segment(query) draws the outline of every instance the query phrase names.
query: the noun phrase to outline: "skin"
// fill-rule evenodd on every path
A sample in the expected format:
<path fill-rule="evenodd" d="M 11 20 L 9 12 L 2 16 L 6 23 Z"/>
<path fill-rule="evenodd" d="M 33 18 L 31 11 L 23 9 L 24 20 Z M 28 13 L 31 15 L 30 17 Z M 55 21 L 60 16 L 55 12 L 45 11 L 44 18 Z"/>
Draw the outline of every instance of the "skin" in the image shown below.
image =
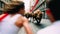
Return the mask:
<path fill-rule="evenodd" d="M 32 31 L 29 25 L 28 26 L 29 22 L 28 24 L 28 19 L 22 16 L 20 16 L 16 22 L 15 25 L 20 28 L 20 27 L 24 27 L 27 34 L 32 34 Z"/>
<path fill-rule="evenodd" d="M 2 14 L 1 16 L 0 14 L 0 18 L 5 15 L 6 14 Z"/>
<path fill-rule="evenodd" d="M 16 24 L 18 27 L 22 27 L 23 26 L 24 27 L 27 34 L 33 34 L 31 28 L 30 28 L 28 19 L 26 17 L 20 16 L 16 22 Z M 17 13 L 24 15 L 25 11 L 26 10 L 22 9 Z"/>
<path fill-rule="evenodd" d="M 28 19 L 22 16 L 24 14 L 25 10 L 24 9 L 20 9 L 20 10 L 17 14 L 21 14 L 21 15 L 17 20 L 15 23 L 16 26 L 20 28 L 23 27 L 24 27 L 27 34 L 33 34 L 30 26 L 29 25 Z M 11 16 L 12 18 L 15 14 L 11 14 Z M 4 14 L 1 14 L 3 15 L 0 15 L 1 18 Z"/>

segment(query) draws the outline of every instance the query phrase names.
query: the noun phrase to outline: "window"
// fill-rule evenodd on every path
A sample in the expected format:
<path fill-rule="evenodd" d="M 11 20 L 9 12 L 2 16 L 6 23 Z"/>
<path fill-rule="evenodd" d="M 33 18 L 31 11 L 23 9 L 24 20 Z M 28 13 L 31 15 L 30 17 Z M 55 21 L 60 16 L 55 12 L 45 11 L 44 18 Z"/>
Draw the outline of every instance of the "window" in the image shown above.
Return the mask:
<path fill-rule="evenodd" d="M 0 9 L 1 7 L 1 1 L 0 3 Z"/>

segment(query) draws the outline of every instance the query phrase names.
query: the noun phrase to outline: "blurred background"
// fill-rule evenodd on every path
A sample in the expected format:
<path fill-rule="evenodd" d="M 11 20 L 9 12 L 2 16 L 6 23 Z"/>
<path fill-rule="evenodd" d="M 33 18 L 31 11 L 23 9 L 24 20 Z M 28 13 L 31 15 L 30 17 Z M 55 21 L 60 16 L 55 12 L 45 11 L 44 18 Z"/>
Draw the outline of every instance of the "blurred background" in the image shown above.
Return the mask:
<path fill-rule="evenodd" d="M 38 22 L 37 21 L 32 19 L 33 18 L 28 19 L 31 20 L 29 22 L 31 23 L 29 23 L 34 33 L 35 34 L 36 34 L 36 33 L 38 30 L 50 25 L 51 25 L 51 23 L 47 15 L 45 9 L 46 11 L 46 0 L 0 0 L 0 14 L 4 13 L 3 12 L 3 9 L 6 8 L 7 4 L 10 4 L 11 2 L 18 1 L 23 1 L 25 4 L 25 10 L 26 12 L 24 13 L 30 13 L 28 12 L 34 13 L 34 11 L 36 11 L 38 9 L 43 13 L 42 16 L 41 20 L 39 21 L 41 21 L 39 25 L 34 24 Z M 24 27 L 22 27 L 18 33 L 19 34 L 26 34 L 24 30 Z M 48 3 L 48 0 L 47 1 Z"/>

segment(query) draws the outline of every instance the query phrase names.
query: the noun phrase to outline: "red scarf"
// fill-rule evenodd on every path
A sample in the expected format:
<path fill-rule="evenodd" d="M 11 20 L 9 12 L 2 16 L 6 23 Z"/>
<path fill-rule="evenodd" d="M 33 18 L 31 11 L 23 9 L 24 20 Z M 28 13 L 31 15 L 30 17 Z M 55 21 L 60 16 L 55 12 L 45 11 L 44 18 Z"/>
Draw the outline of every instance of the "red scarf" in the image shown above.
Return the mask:
<path fill-rule="evenodd" d="M 3 15 L 0 19 L 0 23 L 8 14 L 9 13 L 5 13 L 5 15 Z"/>
<path fill-rule="evenodd" d="M 51 14 L 51 12 L 49 8 L 48 10 L 46 10 L 47 15 L 50 14 Z"/>
<path fill-rule="evenodd" d="M 52 16 L 51 20 L 50 18 L 51 22 L 53 22 L 55 21 L 54 15 L 53 17 L 53 14 L 52 14 L 50 9 L 46 10 L 46 12 L 48 16 Z"/>
<path fill-rule="evenodd" d="M 49 9 L 46 10 L 47 15 L 52 15 L 51 10 Z"/>

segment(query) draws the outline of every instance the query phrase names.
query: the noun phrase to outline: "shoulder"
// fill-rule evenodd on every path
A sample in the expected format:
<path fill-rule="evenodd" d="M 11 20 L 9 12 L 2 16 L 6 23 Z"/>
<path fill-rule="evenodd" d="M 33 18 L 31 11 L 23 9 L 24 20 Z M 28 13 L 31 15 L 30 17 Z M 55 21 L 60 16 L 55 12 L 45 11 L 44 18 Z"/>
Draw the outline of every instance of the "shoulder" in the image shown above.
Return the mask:
<path fill-rule="evenodd" d="M 56 27 L 51 25 L 52 26 L 49 26 L 38 31 L 37 34 L 54 34 L 55 32 Z"/>
<path fill-rule="evenodd" d="M 25 17 L 21 15 L 21 16 L 18 17 L 17 22 L 24 22 L 29 20 Z"/>
<path fill-rule="evenodd" d="M 18 17 L 18 18 L 15 24 L 19 27 L 22 27 L 25 21 L 27 21 L 27 18 L 23 16 L 22 16 Z"/>
<path fill-rule="evenodd" d="M 28 19 L 26 17 L 21 15 L 19 18 L 19 19 L 26 20 Z"/>
<path fill-rule="evenodd" d="M 0 17 L 4 16 L 6 14 L 1 14 Z"/>
<path fill-rule="evenodd" d="M 1 14 L 0 16 L 3 15 L 4 15 L 6 14 Z"/>

